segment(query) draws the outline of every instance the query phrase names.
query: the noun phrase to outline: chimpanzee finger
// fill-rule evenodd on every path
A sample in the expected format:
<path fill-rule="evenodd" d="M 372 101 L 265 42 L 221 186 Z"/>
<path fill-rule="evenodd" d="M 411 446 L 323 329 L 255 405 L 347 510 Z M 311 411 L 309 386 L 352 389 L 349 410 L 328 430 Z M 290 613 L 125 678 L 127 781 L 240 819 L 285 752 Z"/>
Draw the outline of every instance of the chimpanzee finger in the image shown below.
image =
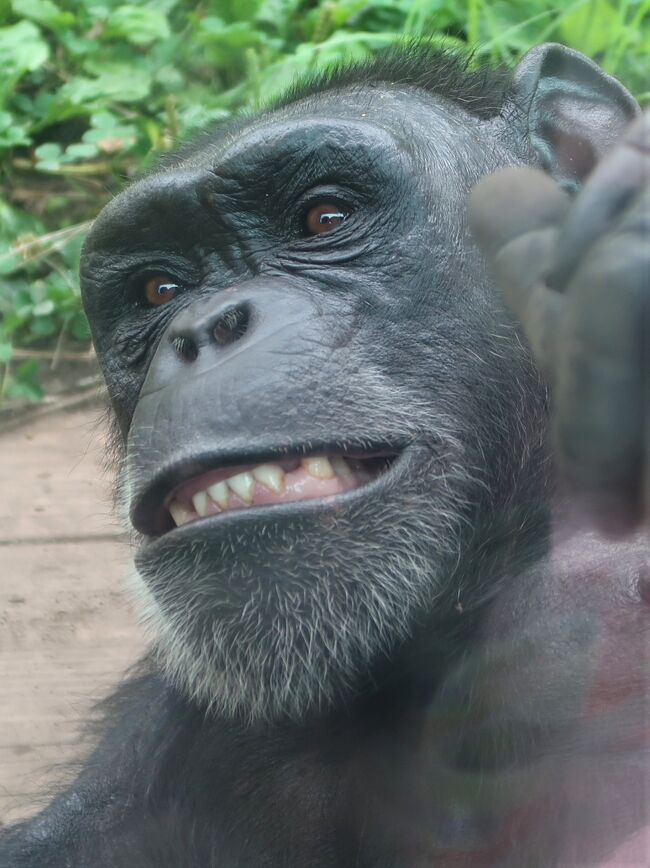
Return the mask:
<path fill-rule="evenodd" d="M 559 468 L 585 512 L 604 530 L 615 532 L 631 529 L 640 521 L 642 514 L 642 476 L 644 464 L 645 418 L 647 414 L 646 373 L 643 356 L 648 303 L 650 266 L 650 247 L 644 227 L 643 209 L 640 205 L 635 215 L 628 215 L 620 229 L 594 245 L 568 287 L 561 357 L 558 361 L 555 388 L 555 433 Z"/>
<path fill-rule="evenodd" d="M 570 199 L 547 174 L 527 167 L 509 167 L 481 180 L 471 193 L 469 205 L 469 222 L 472 232 L 485 256 L 492 262 L 499 250 L 519 236 L 556 226 L 563 221 L 569 209 Z M 509 283 L 530 287 L 539 279 L 541 272 L 549 267 L 546 251 L 539 250 L 540 260 L 517 264 L 517 272 L 509 275 Z"/>
<path fill-rule="evenodd" d="M 591 246 L 607 233 L 613 231 L 622 214 L 650 181 L 650 112 L 647 112 L 631 125 L 615 149 L 597 167 L 583 190 L 577 198 L 560 236 L 556 263 L 548 284 L 563 290 Z"/>
<path fill-rule="evenodd" d="M 548 380 L 552 380 L 556 356 L 556 344 L 563 301 L 560 295 L 544 285 L 542 280 L 554 265 L 557 242 L 557 225 L 565 219 L 570 200 L 546 174 L 527 168 L 508 168 L 482 181 L 473 192 L 470 203 L 470 225 L 483 251 L 490 260 L 503 291 L 506 303 L 523 327 L 534 357 Z"/>
<path fill-rule="evenodd" d="M 557 342 L 562 330 L 563 311 L 566 303 L 565 299 L 560 293 L 550 289 L 540 280 L 531 285 L 527 285 L 533 275 L 526 277 L 529 262 L 540 263 L 536 271 L 541 270 L 543 262 L 551 262 L 557 245 L 557 229 L 546 229 L 527 233 L 516 238 L 500 249 L 494 260 L 494 270 L 498 278 L 506 304 L 522 326 L 535 361 L 549 384 L 553 384 L 557 358 Z"/>

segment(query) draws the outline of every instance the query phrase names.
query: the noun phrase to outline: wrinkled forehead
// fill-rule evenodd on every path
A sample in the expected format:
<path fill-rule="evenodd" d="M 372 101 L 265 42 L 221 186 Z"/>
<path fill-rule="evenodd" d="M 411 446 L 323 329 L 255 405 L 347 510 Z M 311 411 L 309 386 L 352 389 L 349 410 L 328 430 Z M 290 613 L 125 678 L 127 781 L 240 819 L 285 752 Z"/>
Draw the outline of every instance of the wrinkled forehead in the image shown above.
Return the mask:
<path fill-rule="evenodd" d="M 367 85 L 339 90 L 326 91 L 265 112 L 236 126 L 217 129 L 213 138 L 208 143 L 196 148 L 182 157 L 178 164 L 184 168 L 216 168 L 245 160 L 247 153 L 273 150 L 280 152 L 284 146 L 292 150 L 321 142 L 343 147 L 376 149 L 387 155 L 398 152 L 415 157 L 423 146 L 444 150 L 453 147 L 453 141 L 458 139 L 458 128 L 468 127 L 474 119 L 446 101 L 412 87 L 376 86 Z"/>
<path fill-rule="evenodd" d="M 330 176 L 343 166 L 346 176 L 384 188 L 405 188 L 409 179 L 417 179 L 417 189 L 443 192 L 451 214 L 453 200 L 462 196 L 462 184 L 449 183 L 449 179 L 461 175 L 476 157 L 487 150 L 476 146 L 479 121 L 448 101 L 411 88 L 365 86 L 323 92 L 208 133 L 198 144 L 181 153 L 160 170 L 138 180 L 105 206 L 93 225 L 86 248 L 113 243 L 116 236 L 122 245 L 125 220 L 132 226 L 149 226 L 152 214 L 189 214 L 218 188 L 225 208 L 232 193 L 241 206 L 249 195 L 251 205 L 262 187 L 270 197 L 275 187 L 285 189 L 300 172 Z M 133 241 L 144 238 L 142 230 Z"/>

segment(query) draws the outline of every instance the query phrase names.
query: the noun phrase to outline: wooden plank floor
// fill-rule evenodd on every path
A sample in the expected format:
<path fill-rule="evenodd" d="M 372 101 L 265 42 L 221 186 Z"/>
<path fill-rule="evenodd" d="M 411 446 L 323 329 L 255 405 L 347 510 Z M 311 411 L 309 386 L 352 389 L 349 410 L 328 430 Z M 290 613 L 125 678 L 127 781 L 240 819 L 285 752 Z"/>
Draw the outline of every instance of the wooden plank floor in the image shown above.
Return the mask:
<path fill-rule="evenodd" d="M 97 409 L 46 417 L 0 436 L 0 711 L 0 824 L 34 812 L 38 805 L 36 795 L 51 786 L 56 774 L 52 766 L 73 757 L 79 746 L 79 726 L 93 701 L 100 698 L 138 656 L 144 645 L 124 588 L 129 554 L 110 507 L 110 485 L 100 469 L 103 440 Z"/>

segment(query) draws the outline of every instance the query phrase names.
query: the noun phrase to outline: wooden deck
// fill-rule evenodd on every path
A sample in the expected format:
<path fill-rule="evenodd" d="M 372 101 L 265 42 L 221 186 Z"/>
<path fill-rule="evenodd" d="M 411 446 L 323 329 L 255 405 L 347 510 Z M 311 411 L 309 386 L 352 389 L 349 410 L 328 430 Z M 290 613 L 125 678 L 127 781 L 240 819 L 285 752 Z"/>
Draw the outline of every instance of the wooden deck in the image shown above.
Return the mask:
<path fill-rule="evenodd" d="M 33 812 L 39 807 L 35 795 L 44 791 L 54 778 L 53 764 L 65 763 L 79 746 L 78 726 L 93 701 L 102 696 L 139 655 L 144 644 L 125 590 L 129 554 L 110 506 L 110 484 L 101 471 L 103 440 L 97 409 L 54 414 L 0 435 L 0 681 L 0 825 Z"/>

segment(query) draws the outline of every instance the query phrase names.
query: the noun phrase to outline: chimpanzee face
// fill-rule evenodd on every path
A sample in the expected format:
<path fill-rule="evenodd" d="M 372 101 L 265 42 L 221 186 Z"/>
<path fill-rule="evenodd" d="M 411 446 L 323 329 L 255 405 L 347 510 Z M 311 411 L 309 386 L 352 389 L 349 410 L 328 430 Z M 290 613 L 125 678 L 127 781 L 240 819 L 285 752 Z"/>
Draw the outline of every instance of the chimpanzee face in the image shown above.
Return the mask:
<path fill-rule="evenodd" d="M 136 568 L 161 657 L 172 679 L 224 712 L 256 718 L 300 715 L 328 705 L 368 678 L 373 665 L 408 636 L 427 612 L 446 617 L 453 606 L 451 579 L 460 546 L 503 505 L 506 491 L 512 503 L 530 482 L 529 463 L 543 436 L 543 398 L 525 353 L 503 313 L 465 229 L 464 212 L 468 190 L 481 175 L 516 159 L 495 142 L 494 125 L 424 93 L 382 84 L 307 97 L 213 137 L 132 186 L 103 210 L 88 239 L 81 268 L 84 298 L 125 447 L 122 497 L 138 537 Z"/>

